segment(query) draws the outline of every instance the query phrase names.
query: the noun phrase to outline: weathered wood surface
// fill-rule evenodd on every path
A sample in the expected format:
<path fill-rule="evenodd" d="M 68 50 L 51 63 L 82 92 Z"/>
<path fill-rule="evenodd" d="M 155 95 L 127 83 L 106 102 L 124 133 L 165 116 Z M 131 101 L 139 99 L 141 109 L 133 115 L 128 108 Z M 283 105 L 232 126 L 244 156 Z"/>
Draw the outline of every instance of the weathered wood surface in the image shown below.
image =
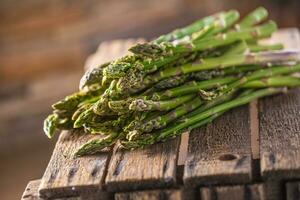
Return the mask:
<path fill-rule="evenodd" d="M 300 131 L 299 127 L 300 121 L 299 115 L 300 111 L 300 89 L 294 89 L 285 95 L 281 95 L 271 98 L 266 98 L 259 101 L 259 119 L 260 141 L 261 174 L 265 179 L 275 178 L 279 179 L 288 177 L 293 178 L 300 177 Z M 287 29 L 276 34 L 273 38 L 284 43 L 286 48 L 295 49 L 300 49 L 300 35 L 298 29 Z M 271 105 L 277 105 L 275 106 L 269 106 Z"/>
<path fill-rule="evenodd" d="M 190 133 L 187 159 L 185 164 L 184 177 L 184 183 L 188 185 L 199 185 L 223 183 L 243 183 L 250 182 L 252 169 L 251 166 L 250 127 L 249 106 L 247 105 L 228 112 L 224 115 L 214 121 L 214 122 L 203 127 L 195 130 Z"/>
<path fill-rule="evenodd" d="M 84 192 L 88 192 L 93 193 L 101 191 L 103 181 L 105 177 L 108 157 L 109 157 L 109 152 L 105 152 L 92 156 L 87 156 L 74 159 L 74 153 L 78 148 L 80 146 L 89 140 L 101 137 L 96 135 L 85 134 L 79 131 L 63 131 L 60 136 L 53 153 L 47 168 L 42 178 L 39 188 L 39 192 L 42 197 L 52 198 L 53 197 L 77 196 Z"/>
<path fill-rule="evenodd" d="M 298 181 L 293 181 L 295 182 L 290 182 L 286 183 L 286 200 L 299 200 L 300 198 L 300 182 Z"/>
<path fill-rule="evenodd" d="M 123 193 L 116 193 L 115 196 L 115 200 L 181 200 L 183 199 L 181 190 L 177 189 L 171 189 L 169 190 L 158 190 L 142 191 Z"/>
<path fill-rule="evenodd" d="M 38 188 L 40 184 L 40 180 L 34 180 L 30 181 L 26 187 L 21 199 L 22 200 L 40 200 L 38 192 Z"/>
<path fill-rule="evenodd" d="M 38 188 L 40 184 L 41 180 L 34 180 L 29 182 L 22 196 L 21 200 L 42 200 L 45 198 L 41 198 L 39 195 Z M 88 200 L 106 200 L 113 199 L 113 196 L 107 193 L 106 194 L 100 193 L 83 193 L 79 195 L 81 196 L 73 197 L 54 198 L 50 198 L 54 200 L 83 200 L 81 199 Z"/>
<path fill-rule="evenodd" d="M 248 185 L 228 186 L 211 187 L 201 188 L 200 191 L 200 199 L 203 200 L 267 200 L 267 199 L 264 193 L 264 189 L 262 184 L 254 184 L 252 185 Z"/>
<path fill-rule="evenodd" d="M 98 192 L 102 194 L 107 194 L 102 191 L 103 187 L 110 191 L 127 192 L 115 196 L 122 195 L 128 199 L 136 198 L 136 190 L 171 187 L 175 185 L 179 177 L 179 184 L 182 177 L 177 174 L 178 168 L 177 163 L 180 141 L 179 137 L 166 143 L 154 145 L 145 149 L 133 151 L 115 150 L 109 163 L 108 153 L 103 153 L 74 160 L 71 156 L 76 148 L 92 136 L 71 134 L 70 132 L 64 132 L 60 137 L 49 164 L 41 182 L 40 189 L 41 194 L 48 197 L 77 196 L 84 193 Z M 210 124 L 192 132 L 189 137 L 188 152 L 183 179 L 187 187 L 203 185 L 219 184 L 233 184 L 247 183 L 251 181 L 254 168 L 252 167 L 249 104 L 231 111 Z M 86 68 L 116 57 L 107 58 L 103 56 L 118 51 L 126 51 L 126 47 L 117 41 L 112 45 L 104 44 L 99 48 L 98 52 L 87 61 Z M 251 194 L 254 199 L 262 199 L 261 193 L 268 194 L 263 190 L 261 185 L 253 186 L 235 186 L 229 189 L 237 196 L 242 193 Z M 297 115 L 293 98 L 286 97 L 290 100 L 283 102 L 276 107 L 275 111 L 288 107 L 284 113 Z M 277 116 L 276 119 L 287 124 L 286 129 L 299 131 L 295 125 L 299 123 L 298 119 L 289 117 Z M 293 135 L 293 140 L 289 140 L 276 132 L 277 141 L 284 141 L 279 148 L 286 149 L 286 152 L 290 152 L 289 147 L 284 148 L 285 144 L 299 146 L 297 138 Z M 207 195 L 226 194 L 227 189 L 218 188 L 213 189 L 217 192 L 207 193 L 207 188 L 201 189 L 201 195 Z M 292 37 L 296 42 L 297 35 L 292 33 L 288 40 L 282 40 L 288 47 L 292 46 L 296 48 L 294 43 L 290 42 Z M 285 38 L 292 30 L 278 32 L 274 37 Z M 274 117 L 273 108 L 264 107 L 268 112 L 263 113 Z M 282 97 L 278 96 L 273 98 L 266 105 L 277 104 L 276 99 Z M 293 159 L 298 158 L 296 153 L 292 153 Z M 292 177 L 286 173 L 284 177 Z M 294 91 L 287 95 L 294 95 Z M 151 198 L 155 194 L 149 193 Z M 260 157 L 263 152 L 260 148 Z M 262 164 L 261 171 L 265 169 Z M 266 187 L 264 190 L 270 190 L 270 188 Z M 266 119 L 272 118 L 265 115 Z M 261 137 L 261 142 L 266 140 Z M 299 97 L 299 91 L 295 96 Z M 299 163 L 295 159 L 293 163 Z M 132 41 L 127 42 L 131 45 Z M 289 143 L 285 141 L 294 141 Z"/>
<path fill-rule="evenodd" d="M 300 89 L 294 89 L 283 95 L 278 95 L 271 98 L 266 98 L 259 101 L 260 136 L 261 172 L 264 179 L 271 179 L 275 178 L 279 179 L 286 178 L 300 178 L 300 117 L 299 119 L 300 111 Z"/>
<path fill-rule="evenodd" d="M 164 143 L 156 144 L 148 147 L 144 149 L 140 149 L 133 151 L 120 150 L 116 150 L 113 154 L 108 168 L 108 171 L 105 183 L 107 190 L 112 191 L 134 190 L 138 189 L 153 188 L 166 187 L 175 185 L 176 181 L 177 154 L 179 146 L 180 140 L 179 136 L 175 139 L 168 141 Z"/>

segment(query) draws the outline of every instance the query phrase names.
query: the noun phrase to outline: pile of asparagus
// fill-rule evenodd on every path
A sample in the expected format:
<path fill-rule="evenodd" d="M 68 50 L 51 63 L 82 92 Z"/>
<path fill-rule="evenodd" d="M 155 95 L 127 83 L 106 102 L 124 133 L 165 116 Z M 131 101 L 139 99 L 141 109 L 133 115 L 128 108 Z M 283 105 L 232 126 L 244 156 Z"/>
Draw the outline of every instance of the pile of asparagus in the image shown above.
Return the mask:
<path fill-rule="evenodd" d="M 162 36 L 150 42 L 136 45 L 130 48 L 128 55 L 87 71 L 80 81 L 79 91 L 67 97 L 53 105 L 53 114 L 49 115 L 44 123 L 44 131 L 48 137 L 52 138 L 56 130 L 71 129 L 81 129 L 90 134 L 98 134 L 105 135 L 100 139 L 94 139 L 85 144 L 78 149 L 76 156 L 96 153 L 107 147 L 117 144 L 124 148 L 131 149 L 138 148 L 164 141 L 208 123 L 232 108 L 246 104 L 256 99 L 286 91 L 286 87 L 295 87 L 300 85 L 300 79 L 294 75 L 300 68 L 298 62 L 300 57 L 299 52 L 283 50 L 282 44 L 262 45 L 257 41 L 263 38 L 267 38 L 278 29 L 274 21 L 267 21 L 268 12 L 261 6 L 240 20 L 238 11 L 232 10 L 218 13 L 199 20 L 188 26 Z"/>

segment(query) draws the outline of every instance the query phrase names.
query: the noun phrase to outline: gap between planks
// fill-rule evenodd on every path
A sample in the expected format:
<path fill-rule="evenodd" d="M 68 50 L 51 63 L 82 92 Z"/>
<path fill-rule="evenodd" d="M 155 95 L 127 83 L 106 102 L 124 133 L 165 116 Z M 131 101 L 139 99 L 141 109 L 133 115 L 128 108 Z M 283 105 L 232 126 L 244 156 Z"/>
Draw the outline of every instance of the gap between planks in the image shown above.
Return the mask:
<path fill-rule="evenodd" d="M 257 100 L 256 100 L 250 103 L 250 129 L 251 147 L 252 159 L 258 159 L 260 158 L 259 145 L 259 134 L 258 115 Z"/>

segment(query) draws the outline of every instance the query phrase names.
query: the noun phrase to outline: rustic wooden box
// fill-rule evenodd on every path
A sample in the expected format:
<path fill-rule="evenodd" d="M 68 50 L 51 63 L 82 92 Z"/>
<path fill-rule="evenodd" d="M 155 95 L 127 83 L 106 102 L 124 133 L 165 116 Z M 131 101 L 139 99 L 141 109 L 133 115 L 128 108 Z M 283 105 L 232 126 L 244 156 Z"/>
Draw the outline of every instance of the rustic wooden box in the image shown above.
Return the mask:
<path fill-rule="evenodd" d="M 72 131 L 62 131 L 48 166 L 42 178 L 30 182 L 25 190 L 22 199 L 104 199 L 200 199 L 204 200 L 275 199 L 284 199 L 293 200 L 300 199 L 300 170 L 300 89 L 294 89 L 287 94 L 266 98 L 235 109 L 229 112 L 208 125 L 164 143 L 154 145 L 144 149 L 132 151 L 125 151 L 115 148 L 110 151 L 74 159 L 72 155 L 75 149 L 88 140 L 95 136 L 86 135 L 82 133 L 72 134 Z M 135 41 L 129 40 L 102 44 L 97 53 L 88 60 L 88 65 L 110 59 L 112 55 L 118 55 Z M 297 29 L 284 29 L 277 32 L 268 42 L 278 41 L 283 42 L 286 48 L 295 49 L 300 49 L 300 36 Z"/>

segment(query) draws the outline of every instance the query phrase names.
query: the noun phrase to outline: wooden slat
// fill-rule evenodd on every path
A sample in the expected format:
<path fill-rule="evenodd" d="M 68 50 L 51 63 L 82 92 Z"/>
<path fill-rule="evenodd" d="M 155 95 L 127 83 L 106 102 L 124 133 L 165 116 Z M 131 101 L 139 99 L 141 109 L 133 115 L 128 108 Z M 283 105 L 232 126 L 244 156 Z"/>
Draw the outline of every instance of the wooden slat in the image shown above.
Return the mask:
<path fill-rule="evenodd" d="M 176 184 L 176 172 L 177 156 L 180 140 L 180 138 L 176 138 L 164 143 L 156 144 L 144 149 L 140 149 L 132 151 L 118 150 L 113 154 L 109 165 L 108 172 L 105 183 L 109 191 L 118 191 L 127 190 L 146 189 L 164 187 L 170 186 Z"/>
<path fill-rule="evenodd" d="M 22 196 L 21 200 L 43 200 L 43 198 L 39 197 L 38 188 L 40 184 L 41 180 L 32 180 L 34 181 L 30 181 L 26 187 L 26 188 Z M 79 200 L 82 198 L 80 197 L 71 197 L 67 198 L 57 198 L 54 200 Z"/>
<path fill-rule="evenodd" d="M 286 199 L 289 200 L 299 200 L 300 198 L 300 182 L 298 181 L 294 181 L 296 182 L 290 182 L 286 183 Z"/>
<path fill-rule="evenodd" d="M 264 180 L 264 189 L 266 197 L 268 197 L 268 200 L 281 200 L 283 197 L 283 192 L 284 188 L 281 183 L 280 181 L 273 180 L 269 179 L 271 180 Z"/>
<path fill-rule="evenodd" d="M 265 179 L 300 178 L 300 120 L 299 116 L 300 112 L 300 89 L 294 89 L 283 95 L 278 95 L 271 98 L 266 98 L 259 101 L 260 136 L 260 140 L 261 174 Z"/>
<path fill-rule="evenodd" d="M 179 200 L 183 199 L 182 196 L 182 194 L 180 190 L 172 189 L 174 190 L 157 190 L 143 191 L 133 192 L 123 193 L 119 193 L 115 194 L 115 200 Z"/>
<path fill-rule="evenodd" d="M 277 179 L 290 177 L 293 178 L 300 177 L 300 131 L 299 127 L 300 123 L 299 115 L 300 111 L 300 92 L 298 88 L 285 95 L 279 95 L 275 97 L 266 99 L 259 101 L 260 135 L 260 141 L 261 173 L 264 178 L 272 179 L 277 178 Z M 300 35 L 298 29 L 285 29 L 280 31 L 275 35 L 273 36 L 273 40 L 275 40 L 283 42 L 286 48 L 293 49 L 300 49 Z M 275 106 L 269 106 L 271 105 L 277 105 Z"/>
<path fill-rule="evenodd" d="M 212 123 L 204 127 L 195 130 L 190 133 L 187 159 L 185 164 L 184 177 L 184 182 L 185 184 L 194 186 L 202 184 L 231 183 L 245 183 L 251 181 L 251 157 L 250 136 L 249 107 L 248 105 L 230 111 Z"/>
<path fill-rule="evenodd" d="M 245 185 L 233 186 L 229 186 L 211 187 L 201 188 L 200 191 L 200 196 L 201 200 L 265 200 L 267 199 L 264 194 L 264 189 L 262 184 L 252 184 L 254 185 L 249 185 L 243 186 Z"/>
<path fill-rule="evenodd" d="M 40 197 L 38 192 L 38 188 L 40 184 L 41 180 L 34 180 L 29 182 L 22 196 L 21 200 L 42 200 L 44 199 Z M 107 194 L 99 193 L 82 193 L 80 196 L 76 197 L 54 198 L 56 199 L 53 200 L 79 200 L 83 199 L 88 200 L 108 199 L 112 199 L 112 197 L 110 194 L 106 193 Z M 103 195 L 105 195 L 105 198 L 103 198 Z"/>
<path fill-rule="evenodd" d="M 292 154 L 297 153 L 292 150 L 295 149 L 288 146 L 291 141 L 298 150 L 297 144 L 300 142 L 295 138 L 299 138 L 295 132 L 295 126 L 299 126 L 297 120 L 292 119 L 295 114 L 293 110 L 298 108 L 293 105 L 289 105 L 285 103 L 291 98 L 283 95 L 281 97 L 267 98 L 265 100 L 259 101 L 259 119 L 260 145 L 261 173 L 265 181 L 265 193 L 268 199 L 281 199 L 283 196 L 283 188 L 280 179 L 287 176 L 290 177 L 294 176 L 295 172 L 295 166 L 300 164 Z M 288 28 L 286 29 L 282 29 L 275 33 L 266 43 L 275 43 L 279 41 L 284 44 L 285 49 L 293 49 L 300 50 L 300 37 L 299 30 L 295 28 Z M 286 106 L 288 106 L 290 111 L 286 110 Z M 289 163 L 292 159 L 294 163 Z M 277 105 L 272 107 L 269 105 Z M 298 100 L 291 100 L 296 102 Z M 283 154 L 278 152 L 283 152 Z"/>
<path fill-rule="evenodd" d="M 60 136 L 55 148 L 53 154 L 46 170 L 42 178 L 39 190 L 40 195 L 48 198 L 70 196 L 77 196 L 84 192 L 92 193 L 101 191 L 102 185 L 106 171 L 105 172 L 108 158 L 108 152 L 104 152 L 93 156 L 86 156 L 74 159 L 74 153 L 79 146 L 91 139 L 101 137 L 99 136 L 87 135 L 79 132 L 63 131 Z"/>
<path fill-rule="evenodd" d="M 38 188 L 40 184 L 40 180 L 32 180 L 34 181 L 30 181 L 27 185 L 25 190 L 22 196 L 21 200 L 39 200 L 42 198 L 39 198 L 38 192 Z"/>

